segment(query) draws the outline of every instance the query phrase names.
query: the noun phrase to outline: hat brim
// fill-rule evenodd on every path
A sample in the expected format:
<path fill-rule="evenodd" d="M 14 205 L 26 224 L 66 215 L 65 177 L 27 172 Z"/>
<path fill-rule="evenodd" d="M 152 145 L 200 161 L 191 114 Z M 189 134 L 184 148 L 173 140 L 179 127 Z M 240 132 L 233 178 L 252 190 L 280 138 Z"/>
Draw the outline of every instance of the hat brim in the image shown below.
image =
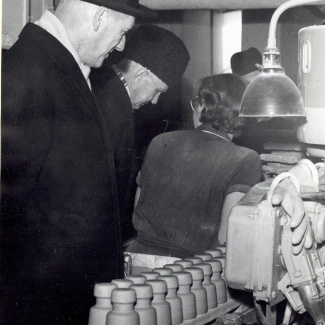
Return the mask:
<path fill-rule="evenodd" d="M 83 0 L 83 1 L 108 8 L 122 13 L 136 17 L 155 18 L 158 16 L 157 12 L 147 7 L 140 4 L 138 8 L 135 8 L 121 4 L 108 0 L 102 1 L 104 0 Z"/>

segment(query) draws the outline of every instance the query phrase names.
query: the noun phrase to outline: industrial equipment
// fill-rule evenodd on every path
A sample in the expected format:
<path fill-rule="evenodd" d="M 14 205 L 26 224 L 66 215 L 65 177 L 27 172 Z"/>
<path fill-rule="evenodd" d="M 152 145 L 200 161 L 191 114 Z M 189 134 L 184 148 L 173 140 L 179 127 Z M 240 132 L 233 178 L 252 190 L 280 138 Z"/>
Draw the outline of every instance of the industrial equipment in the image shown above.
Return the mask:
<path fill-rule="evenodd" d="M 282 173 L 274 179 L 270 187 L 270 182 L 256 186 L 232 211 L 228 219 L 226 273 L 227 282 L 230 287 L 253 292 L 256 308 L 263 324 L 277 324 L 275 316 L 275 306 L 286 298 L 288 303 L 282 324 L 291 324 L 293 312 L 301 314 L 307 311 L 316 324 L 325 324 L 325 257 L 324 253 L 325 239 L 325 195 L 318 190 L 318 169 L 324 168 L 325 148 L 325 106 L 324 95 L 325 85 L 324 78 L 325 68 L 324 53 L 325 25 L 302 28 L 299 32 L 298 75 L 298 87 L 303 100 L 306 117 L 298 128 L 297 137 L 300 142 L 306 143 L 306 152 L 314 161 L 320 161 L 315 165 L 309 160 L 304 159 L 288 173 Z M 271 22 L 268 46 L 264 54 L 264 62 L 260 76 L 255 78 L 247 89 L 247 96 L 243 100 L 243 115 L 259 117 L 286 116 L 297 116 L 291 107 L 285 112 L 288 105 L 285 84 L 280 82 L 278 86 L 283 87 L 282 101 L 277 98 L 280 109 L 274 107 L 272 100 L 268 106 L 268 98 L 276 97 L 277 92 L 270 94 L 267 90 L 274 86 L 264 84 L 265 88 L 257 94 L 253 87 L 260 86 L 265 74 L 271 75 L 280 65 L 270 65 L 269 58 L 275 58 L 280 54 L 275 48 L 274 32 L 275 27 Z M 293 254 L 291 238 L 293 231 L 290 225 L 290 218 L 282 208 L 272 206 L 271 199 L 273 190 L 279 182 L 288 177 L 293 180 L 304 202 L 307 219 L 315 236 L 311 249 L 304 249 L 297 255 Z M 281 13 L 288 8 L 308 2 L 292 0 L 279 7 Z M 249 106 L 258 99 L 264 100 L 265 108 L 260 105 L 261 111 Z M 261 301 L 265 302 L 264 314 L 259 305 Z M 278 18 L 278 11 L 273 14 Z"/>
<path fill-rule="evenodd" d="M 266 307 L 265 320 L 267 324 L 277 324 L 275 319 L 274 306 L 286 298 L 288 302 L 288 314 L 282 324 L 290 324 L 290 318 L 293 311 L 301 314 L 307 311 L 311 316 L 316 324 L 322 324 L 325 320 L 325 288 L 324 284 L 325 258 L 324 252 L 325 242 L 325 196 L 318 192 L 318 179 L 316 167 L 310 160 L 303 160 L 289 172 L 281 174 L 274 179 L 271 186 L 267 189 L 270 182 L 266 182 L 265 187 L 259 185 L 254 187 L 232 211 L 229 217 L 227 236 L 226 276 L 227 284 L 233 288 L 252 292 L 257 306 L 260 301 L 264 301 Z M 292 178 L 305 201 L 306 217 L 310 223 L 315 237 L 314 243 L 310 249 L 303 248 L 299 254 L 295 255 L 292 251 L 292 229 L 290 225 L 290 219 L 282 207 L 272 207 L 271 200 L 274 189 L 279 182 L 288 177 Z M 318 168 L 324 168 L 323 164 Z"/>

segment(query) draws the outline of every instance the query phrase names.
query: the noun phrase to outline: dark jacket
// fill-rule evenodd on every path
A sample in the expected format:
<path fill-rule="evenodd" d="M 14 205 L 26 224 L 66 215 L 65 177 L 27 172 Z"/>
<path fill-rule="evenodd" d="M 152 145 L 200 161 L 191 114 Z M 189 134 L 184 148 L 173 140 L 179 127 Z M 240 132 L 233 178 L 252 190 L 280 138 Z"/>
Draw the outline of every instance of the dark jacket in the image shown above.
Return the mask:
<path fill-rule="evenodd" d="M 139 253 L 173 256 L 182 258 L 196 254 L 203 253 L 206 249 L 211 249 L 216 240 L 220 226 L 222 206 L 226 195 L 232 192 L 245 192 L 252 186 L 261 181 L 262 171 L 260 158 L 255 151 L 233 144 L 226 133 L 216 131 L 210 124 L 203 124 L 194 130 L 169 132 L 156 136 L 149 145 L 141 171 L 139 186 L 141 190 L 140 197 L 133 215 L 133 222 L 138 234 L 137 240 L 127 247 L 127 251 Z"/>
<path fill-rule="evenodd" d="M 52 290 L 46 286 L 55 281 L 65 289 L 93 302 L 92 290 L 94 282 L 107 281 L 122 276 L 122 261 L 119 223 L 115 180 L 112 156 L 108 138 L 104 134 L 99 109 L 80 69 L 73 57 L 59 41 L 40 27 L 30 23 L 25 26 L 19 39 L 3 58 L 2 83 L 2 188 L 1 221 L 2 287 L 17 288 L 17 297 L 21 294 L 24 287 L 42 286 L 43 292 Z M 84 288 L 90 297 L 85 297 Z M 40 288 L 39 295 L 41 300 L 42 291 Z"/>
<path fill-rule="evenodd" d="M 134 199 L 136 188 L 135 178 L 138 171 L 134 134 L 134 121 L 132 107 L 130 99 L 124 84 L 114 70 L 105 62 L 101 68 L 92 70 L 90 77 L 93 91 L 103 112 L 103 116 L 104 126 L 107 137 L 111 139 L 114 149 L 114 160 L 117 179 L 122 232 L 123 238 L 126 239 L 131 236 L 134 230 L 132 224 L 132 216 Z"/>

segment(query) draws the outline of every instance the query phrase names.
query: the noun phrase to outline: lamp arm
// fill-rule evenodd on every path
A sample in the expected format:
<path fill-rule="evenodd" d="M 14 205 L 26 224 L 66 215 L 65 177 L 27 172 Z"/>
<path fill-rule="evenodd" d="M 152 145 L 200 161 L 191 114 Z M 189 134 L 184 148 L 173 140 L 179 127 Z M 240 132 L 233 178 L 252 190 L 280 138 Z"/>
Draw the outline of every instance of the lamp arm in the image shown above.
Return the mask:
<path fill-rule="evenodd" d="M 271 19 L 269 30 L 269 36 L 268 41 L 267 48 L 275 48 L 276 46 L 276 26 L 279 18 L 282 13 L 286 10 L 293 7 L 309 4 L 310 5 L 315 5 L 320 3 L 325 4 L 325 0 L 291 0 L 284 3 L 277 8 L 274 13 Z"/>

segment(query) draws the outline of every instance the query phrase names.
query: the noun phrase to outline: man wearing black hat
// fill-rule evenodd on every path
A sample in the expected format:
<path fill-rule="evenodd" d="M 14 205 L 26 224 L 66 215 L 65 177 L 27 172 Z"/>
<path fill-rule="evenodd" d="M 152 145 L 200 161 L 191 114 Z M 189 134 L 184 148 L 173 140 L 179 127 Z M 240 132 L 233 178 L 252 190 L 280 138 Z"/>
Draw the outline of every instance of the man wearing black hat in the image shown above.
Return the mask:
<path fill-rule="evenodd" d="M 103 112 L 103 118 L 108 135 L 112 140 L 114 146 L 115 168 L 116 168 L 121 218 L 122 223 L 123 239 L 129 239 L 134 233 L 132 222 L 133 203 L 136 188 L 135 177 L 138 171 L 135 154 L 134 124 L 133 111 L 148 103 L 156 104 L 161 94 L 167 91 L 169 87 L 178 84 L 188 64 L 190 58 L 187 50 L 181 39 L 171 32 L 163 28 L 152 25 L 142 25 L 133 32 L 128 39 L 123 53 L 124 58 L 112 67 L 105 65 L 100 69 L 93 70 L 90 78 L 92 82 L 93 90 L 99 102 Z"/>
<path fill-rule="evenodd" d="M 238 75 L 242 77 L 248 83 L 259 74 L 259 68 L 258 66 L 262 65 L 262 55 L 257 48 L 252 47 L 244 51 L 238 52 L 232 55 L 231 60 L 231 68 L 233 73 Z"/>
<path fill-rule="evenodd" d="M 123 50 L 125 43 L 125 33 L 133 27 L 135 16 L 155 16 L 151 10 L 139 5 L 138 0 L 61 0 L 54 13 L 46 11 L 36 23 L 28 23 L 21 32 L 19 39 L 3 57 L 2 82 L 2 187 L 1 210 L 1 279 L 0 324 L 86 324 L 90 307 L 94 304 L 93 285 L 97 282 L 107 282 L 122 276 L 123 264 L 120 237 L 120 228 L 113 157 L 110 148 L 110 141 L 104 134 L 99 110 L 92 92 L 88 76 L 91 67 L 99 67 L 113 49 Z"/>

